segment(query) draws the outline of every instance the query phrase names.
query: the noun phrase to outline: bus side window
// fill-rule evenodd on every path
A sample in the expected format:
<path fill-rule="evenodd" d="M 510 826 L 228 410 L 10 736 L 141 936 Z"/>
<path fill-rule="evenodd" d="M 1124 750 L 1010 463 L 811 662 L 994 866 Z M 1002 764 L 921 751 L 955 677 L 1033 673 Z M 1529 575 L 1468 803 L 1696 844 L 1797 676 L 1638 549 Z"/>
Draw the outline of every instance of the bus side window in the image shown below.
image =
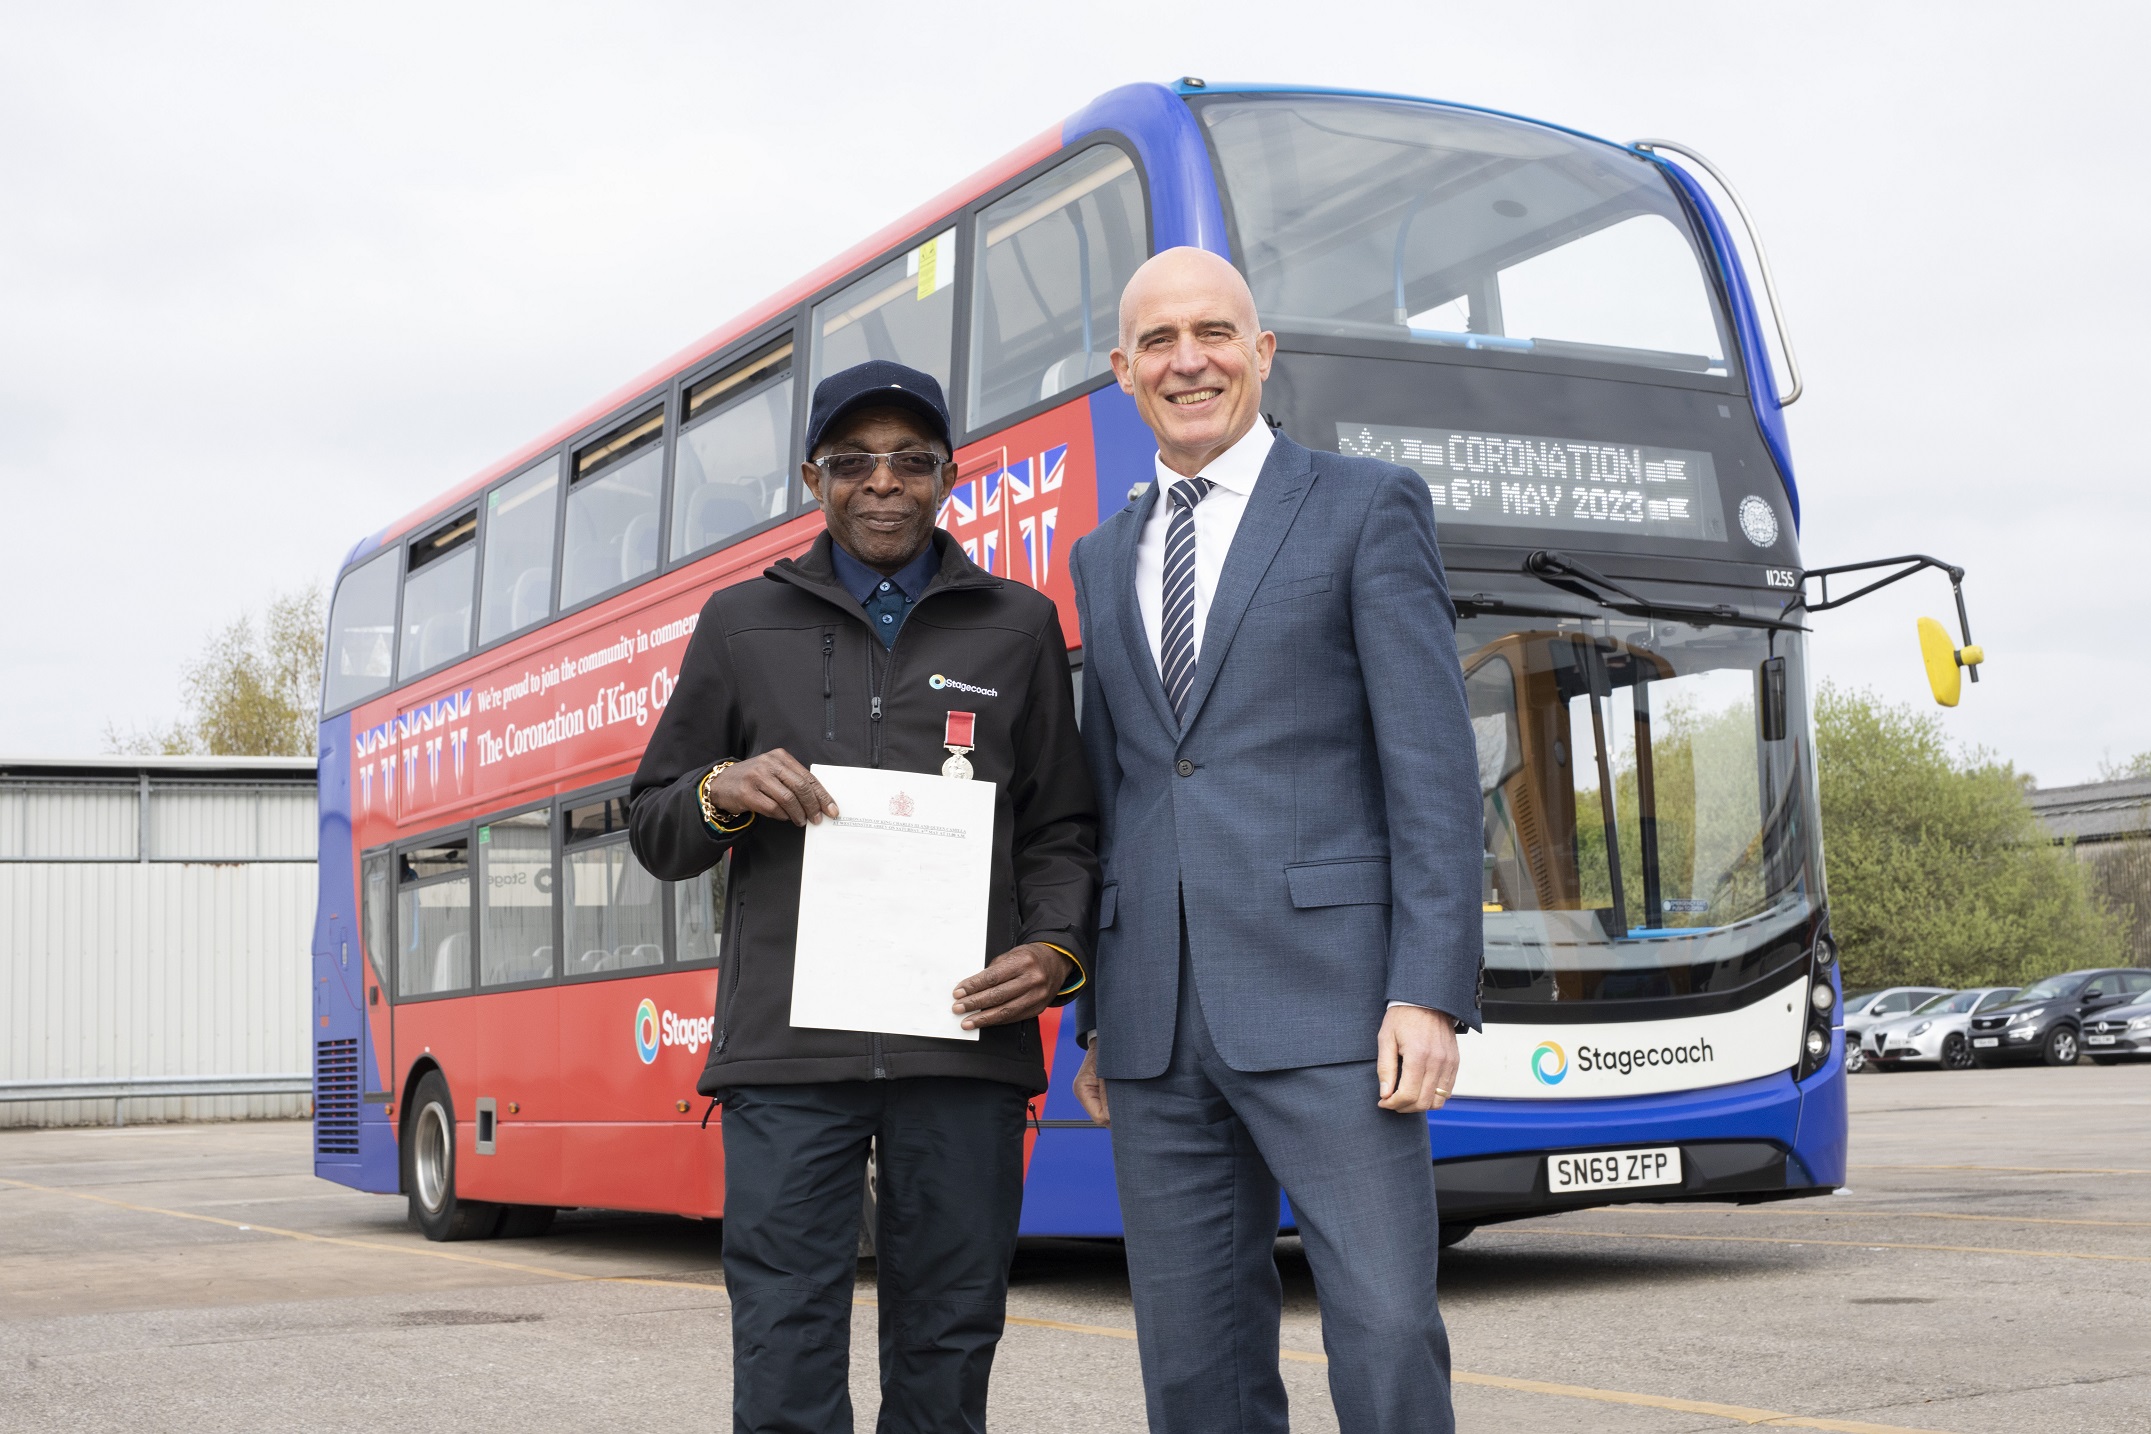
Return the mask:
<path fill-rule="evenodd" d="M 663 409 L 655 407 L 576 451 L 567 503 L 560 601 L 563 611 L 653 572 L 658 562 L 659 515 L 663 464 Z"/>
<path fill-rule="evenodd" d="M 721 923 L 724 918 L 730 857 L 728 853 L 708 872 L 691 880 L 672 884 L 675 931 L 674 960 L 681 964 L 714 962 L 721 953 Z"/>
<path fill-rule="evenodd" d="M 323 688 L 323 710 L 331 713 L 386 690 L 393 679 L 397 554 L 392 548 L 346 574 L 337 585 L 332 607 Z"/>
<path fill-rule="evenodd" d="M 394 906 L 392 888 L 392 867 L 390 855 L 384 851 L 367 856 L 362 860 L 361 913 L 362 940 L 372 981 L 377 986 L 386 986 L 393 945 Z"/>
<path fill-rule="evenodd" d="M 486 524 L 478 642 L 482 645 L 543 620 L 550 613 L 559 463 L 556 455 L 494 489 L 486 496 Z"/>
<path fill-rule="evenodd" d="M 432 670 L 469 652 L 472 645 L 472 606 L 475 575 L 477 513 L 471 509 L 452 518 L 410 543 L 404 586 L 401 645 L 398 671 L 400 680 Z"/>
<path fill-rule="evenodd" d="M 951 371 L 958 233 L 953 226 L 882 265 L 814 307 L 813 379 L 817 384 L 824 376 L 870 360 L 889 360 L 928 372 L 947 390 Z"/>
<path fill-rule="evenodd" d="M 643 868 L 629 849 L 627 837 L 627 801 L 613 798 L 571 808 L 567 811 L 563 868 L 566 885 L 562 973 L 572 977 L 658 965 L 663 963 L 663 915 L 660 883 Z"/>
<path fill-rule="evenodd" d="M 1141 182 L 1132 159 L 1116 146 L 1098 144 L 984 209 L 977 219 L 977 254 L 969 371 L 967 425 L 974 430 L 1109 373 L 1121 290 L 1149 252 L 1149 230 Z"/>
<path fill-rule="evenodd" d="M 789 455 L 793 396 L 791 339 L 786 338 L 686 389 L 682 431 L 675 458 L 671 551 L 675 559 L 700 553 L 753 526 L 784 514 L 790 506 Z"/>
<path fill-rule="evenodd" d="M 471 983 L 472 910 L 467 836 L 459 834 L 406 850 L 400 857 L 398 875 L 397 924 L 401 939 L 396 962 L 396 993 L 399 999 L 470 989 Z"/>
<path fill-rule="evenodd" d="M 477 833 L 481 900 L 480 983 L 488 987 L 526 984 L 551 979 L 553 972 L 554 883 L 549 815 L 541 811 L 503 818 L 479 826 Z"/>

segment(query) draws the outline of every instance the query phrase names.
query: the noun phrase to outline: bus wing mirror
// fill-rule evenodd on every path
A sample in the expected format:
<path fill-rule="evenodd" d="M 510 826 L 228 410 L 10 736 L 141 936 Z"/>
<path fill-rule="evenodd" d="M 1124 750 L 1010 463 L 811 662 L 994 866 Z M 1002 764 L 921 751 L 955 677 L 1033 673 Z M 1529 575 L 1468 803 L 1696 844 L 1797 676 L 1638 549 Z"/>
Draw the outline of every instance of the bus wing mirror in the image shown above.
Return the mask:
<path fill-rule="evenodd" d="M 1955 707 L 1960 700 L 1962 669 L 1975 669 L 1984 659 L 1983 649 L 1973 644 L 1957 646 L 1941 623 L 1931 618 L 1922 617 L 1916 622 L 1923 662 L 1931 690 L 1937 703 L 1945 707 Z"/>
<path fill-rule="evenodd" d="M 1767 742 L 1783 741 L 1786 736 L 1787 720 L 1787 662 L 1783 656 L 1772 656 L 1762 663 L 1760 669 L 1760 714 L 1762 739 Z"/>

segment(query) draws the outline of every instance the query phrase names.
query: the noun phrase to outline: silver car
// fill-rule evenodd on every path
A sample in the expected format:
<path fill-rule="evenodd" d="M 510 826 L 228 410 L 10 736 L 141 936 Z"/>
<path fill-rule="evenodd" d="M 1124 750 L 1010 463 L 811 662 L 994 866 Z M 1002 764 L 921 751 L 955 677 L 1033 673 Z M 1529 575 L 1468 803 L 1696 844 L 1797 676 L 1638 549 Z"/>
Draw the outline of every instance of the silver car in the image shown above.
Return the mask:
<path fill-rule="evenodd" d="M 2007 1004 L 2016 996 L 2018 987 L 1973 988 L 1933 998 L 1910 1013 L 1871 1026 L 1866 1041 L 1868 1062 L 1882 1071 L 1914 1064 L 1936 1064 L 1947 1070 L 1972 1069 L 1974 1062 L 1967 1031 L 1972 1014 Z"/>
<path fill-rule="evenodd" d="M 1947 988 L 1919 986 L 1901 986 L 1851 993 L 1845 999 L 1845 1070 L 1855 1073 L 1866 1068 L 1868 1056 L 1867 1033 L 1877 1024 L 1906 1014 L 1934 997 L 1952 994 Z"/>

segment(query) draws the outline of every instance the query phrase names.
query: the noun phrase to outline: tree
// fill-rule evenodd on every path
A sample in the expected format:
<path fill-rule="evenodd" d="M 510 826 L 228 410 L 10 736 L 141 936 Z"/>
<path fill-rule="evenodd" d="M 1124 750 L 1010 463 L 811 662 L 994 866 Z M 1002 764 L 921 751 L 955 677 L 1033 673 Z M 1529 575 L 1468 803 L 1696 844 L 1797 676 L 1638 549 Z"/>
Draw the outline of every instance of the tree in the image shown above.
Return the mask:
<path fill-rule="evenodd" d="M 180 692 L 189 716 L 162 729 L 128 734 L 107 727 L 106 746 L 113 753 L 160 755 L 315 756 L 318 708 L 324 653 L 324 605 L 319 586 L 272 597 L 258 629 L 251 615 L 243 613 L 209 639 L 199 655 L 181 671 Z"/>
<path fill-rule="evenodd" d="M 1953 986 L 2020 984 L 2052 972 L 2119 959 L 2121 926 L 2094 898 L 2084 869 L 2040 829 L 2027 800 L 2028 778 L 1984 751 L 1954 752 L 1936 717 L 1825 683 L 1815 699 L 1815 729 L 1828 887 L 1848 987 L 1920 983 Z"/>
<path fill-rule="evenodd" d="M 2151 778 L 2151 750 L 2147 750 L 2119 763 L 2103 759 L 2099 766 L 2099 781 L 2112 781 Z"/>

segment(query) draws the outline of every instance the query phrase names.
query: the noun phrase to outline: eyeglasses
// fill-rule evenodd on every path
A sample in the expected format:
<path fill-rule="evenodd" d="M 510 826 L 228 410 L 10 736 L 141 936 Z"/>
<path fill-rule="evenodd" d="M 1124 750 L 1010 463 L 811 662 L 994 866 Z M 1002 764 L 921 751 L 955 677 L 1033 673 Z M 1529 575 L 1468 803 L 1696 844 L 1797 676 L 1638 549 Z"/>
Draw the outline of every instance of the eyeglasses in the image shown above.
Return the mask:
<path fill-rule="evenodd" d="M 895 477 L 905 480 L 938 477 L 950 462 L 927 451 L 906 450 L 893 453 L 867 453 L 849 452 L 828 455 L 812 460 L 827 478 L 842 482 L 855 482 L 867 479 L 885 462 Z"/>

